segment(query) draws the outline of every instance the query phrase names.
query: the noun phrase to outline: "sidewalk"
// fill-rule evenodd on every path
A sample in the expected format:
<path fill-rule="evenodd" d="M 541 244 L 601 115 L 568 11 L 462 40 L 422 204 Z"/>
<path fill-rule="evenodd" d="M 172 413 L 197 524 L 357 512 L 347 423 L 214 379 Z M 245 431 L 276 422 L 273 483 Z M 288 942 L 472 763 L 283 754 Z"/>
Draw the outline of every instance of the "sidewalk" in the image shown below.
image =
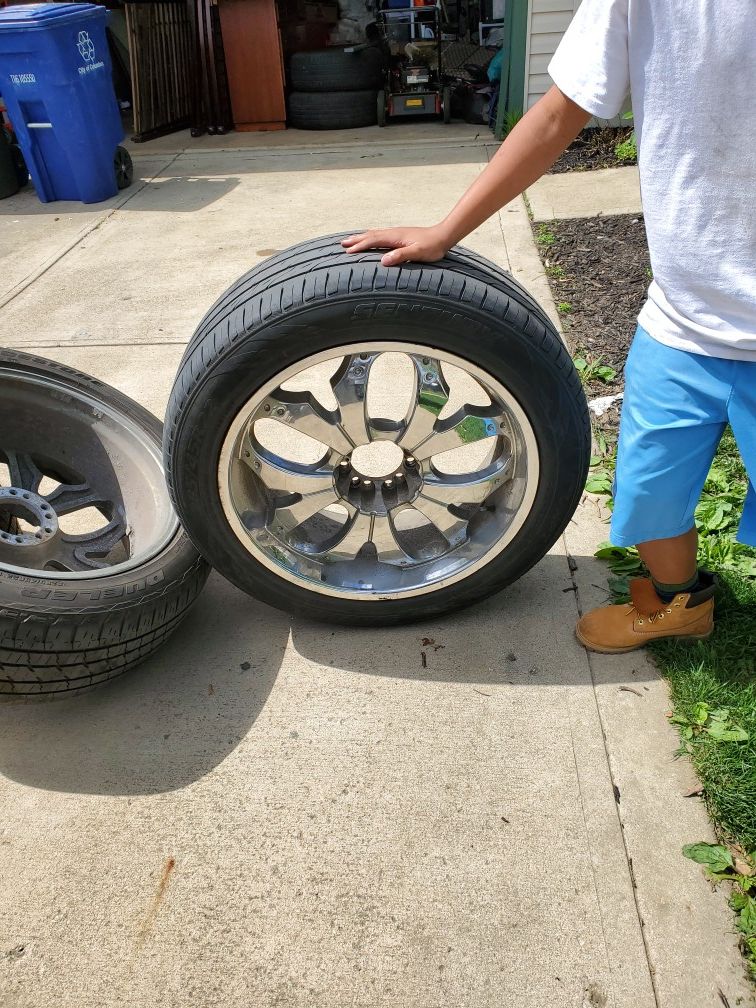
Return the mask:
<path fill-rule="evenodd" d="M 603 600 L 604 569 L 590 554 L 606 533 L 593 503 L 585 500 L 563 540 L 521 581 L 492 600 L 442 620 L 389 630 L 329 628 L 270 610 L 213 576 L 192 617 L 166 648 L 134 673 L 84 697 L 54 703 L 0 707 L 0 871 L 5 883 L 0 912 L 0 1005 L 4 1008 L 269 1008 L 501 1008 L 716 1008 L 754 1003 L 735 948 L 730 911 L 679 848 L 710 833 L 701 803 L 681 797 L 690 785 L 686 764 L 671 761 L 677 740 L 665 720 L 666 689 L 645 656 L 588 657 L 571 634 L 578 610 Z M 111 382 L 161 415 L 183 346 L 205 309 L 234 278 L 273 251 L 315 234 L 408 221 L 430 224 L 475 177 L 494 148 L 470 142 L 369 144 L 316 152 L 264 150 L 140 153 L 135 164 L 144 181 L 104 207 L 40 206 L 31 193 L 0 202 L 0 341 L 79 367 Z M 514 272 L 555 315 L 522 199 L 474 232 L 466 244 Z"/>

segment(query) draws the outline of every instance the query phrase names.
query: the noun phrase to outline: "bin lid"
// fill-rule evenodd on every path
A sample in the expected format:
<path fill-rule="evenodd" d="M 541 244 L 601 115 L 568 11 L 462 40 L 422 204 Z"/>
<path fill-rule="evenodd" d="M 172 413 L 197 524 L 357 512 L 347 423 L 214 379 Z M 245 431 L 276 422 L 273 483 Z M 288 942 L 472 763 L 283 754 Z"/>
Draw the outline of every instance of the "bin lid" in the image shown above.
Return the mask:
<path fill-rule="evenodd" d="M 76 19 L 89 16 L 94 13 L 107 15 L 106 9 L 98 4 L 90 3 L 36 3 L 11 6 L 0 10 L 0 31 L 8 29 L 29 29 L 59 24 L 65 20 Z"/>

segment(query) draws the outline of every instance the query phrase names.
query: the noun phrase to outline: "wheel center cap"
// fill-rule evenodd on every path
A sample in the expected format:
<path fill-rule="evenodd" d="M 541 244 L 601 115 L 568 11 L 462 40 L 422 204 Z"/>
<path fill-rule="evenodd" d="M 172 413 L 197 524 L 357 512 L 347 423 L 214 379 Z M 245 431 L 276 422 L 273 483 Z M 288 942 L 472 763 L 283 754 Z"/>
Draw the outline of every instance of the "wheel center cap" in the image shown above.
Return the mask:
<path fill-rule="evenodd" d="M 390 477 L 403 468 L 405 460 L 404 452 L 398 445 L 391 441 L 375 441 L 355 448 L 351 455 L 351 463 L 354 470 L 364 477 L 374 480 L 381 480 Z"/>

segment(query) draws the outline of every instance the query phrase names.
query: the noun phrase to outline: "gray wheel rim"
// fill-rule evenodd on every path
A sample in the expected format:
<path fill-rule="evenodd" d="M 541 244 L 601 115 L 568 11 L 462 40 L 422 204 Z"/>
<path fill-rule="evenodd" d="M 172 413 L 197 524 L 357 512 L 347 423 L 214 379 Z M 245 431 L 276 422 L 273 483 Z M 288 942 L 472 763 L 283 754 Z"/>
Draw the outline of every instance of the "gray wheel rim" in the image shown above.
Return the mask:
<path fill-rule="evenodd" d="M 537 441 L 524 409 L 496 378 L 458 356 L 421 344 L 383 342 L 345 346 L 308 357 L 277 375 L 254 393 L 237 413 L 223 442 L 218 465 L 218 491 L 225 516 L 236 537 L 257 561 L 284 580 L 320 595 L 370 602 L 423 595 L 468 578 L 500 555 L 522 526 L 533 505 L 538 486 L 539 464 Z"/>
<path fill-rule="evenodd" d="M 61 378 L 43 376 L 21 367 L 4 365 L 0 367 L 0 570 L 31 577 L 73 580 L 103 577 L 132 570 L 156 556 L 178 534 L 179 526 L 165 486 L 160 445 L 134 418 L 107 402 L 85 392 Z"/>

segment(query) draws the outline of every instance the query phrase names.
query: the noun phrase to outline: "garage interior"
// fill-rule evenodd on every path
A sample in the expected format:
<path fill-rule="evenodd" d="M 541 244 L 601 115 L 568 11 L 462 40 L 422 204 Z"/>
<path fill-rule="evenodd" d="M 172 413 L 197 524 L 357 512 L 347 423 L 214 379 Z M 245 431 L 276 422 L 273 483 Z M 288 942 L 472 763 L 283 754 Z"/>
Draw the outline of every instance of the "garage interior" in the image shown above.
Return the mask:
<path fill-rule="evenodd" d="M 189 129 L 192 136 L 296 129 L 330 130 L 424 122 L 467 122 L 496 129 L 499 109 L 499 131 L 506 110 L 499 107 L 500 78 L 506 78 L 515 0 L 202 0 L 164 0 L 122 3 L 109 0 L 111 48 L 116 91 L 124 113 L 127 134 L 137 143 Z"/>

